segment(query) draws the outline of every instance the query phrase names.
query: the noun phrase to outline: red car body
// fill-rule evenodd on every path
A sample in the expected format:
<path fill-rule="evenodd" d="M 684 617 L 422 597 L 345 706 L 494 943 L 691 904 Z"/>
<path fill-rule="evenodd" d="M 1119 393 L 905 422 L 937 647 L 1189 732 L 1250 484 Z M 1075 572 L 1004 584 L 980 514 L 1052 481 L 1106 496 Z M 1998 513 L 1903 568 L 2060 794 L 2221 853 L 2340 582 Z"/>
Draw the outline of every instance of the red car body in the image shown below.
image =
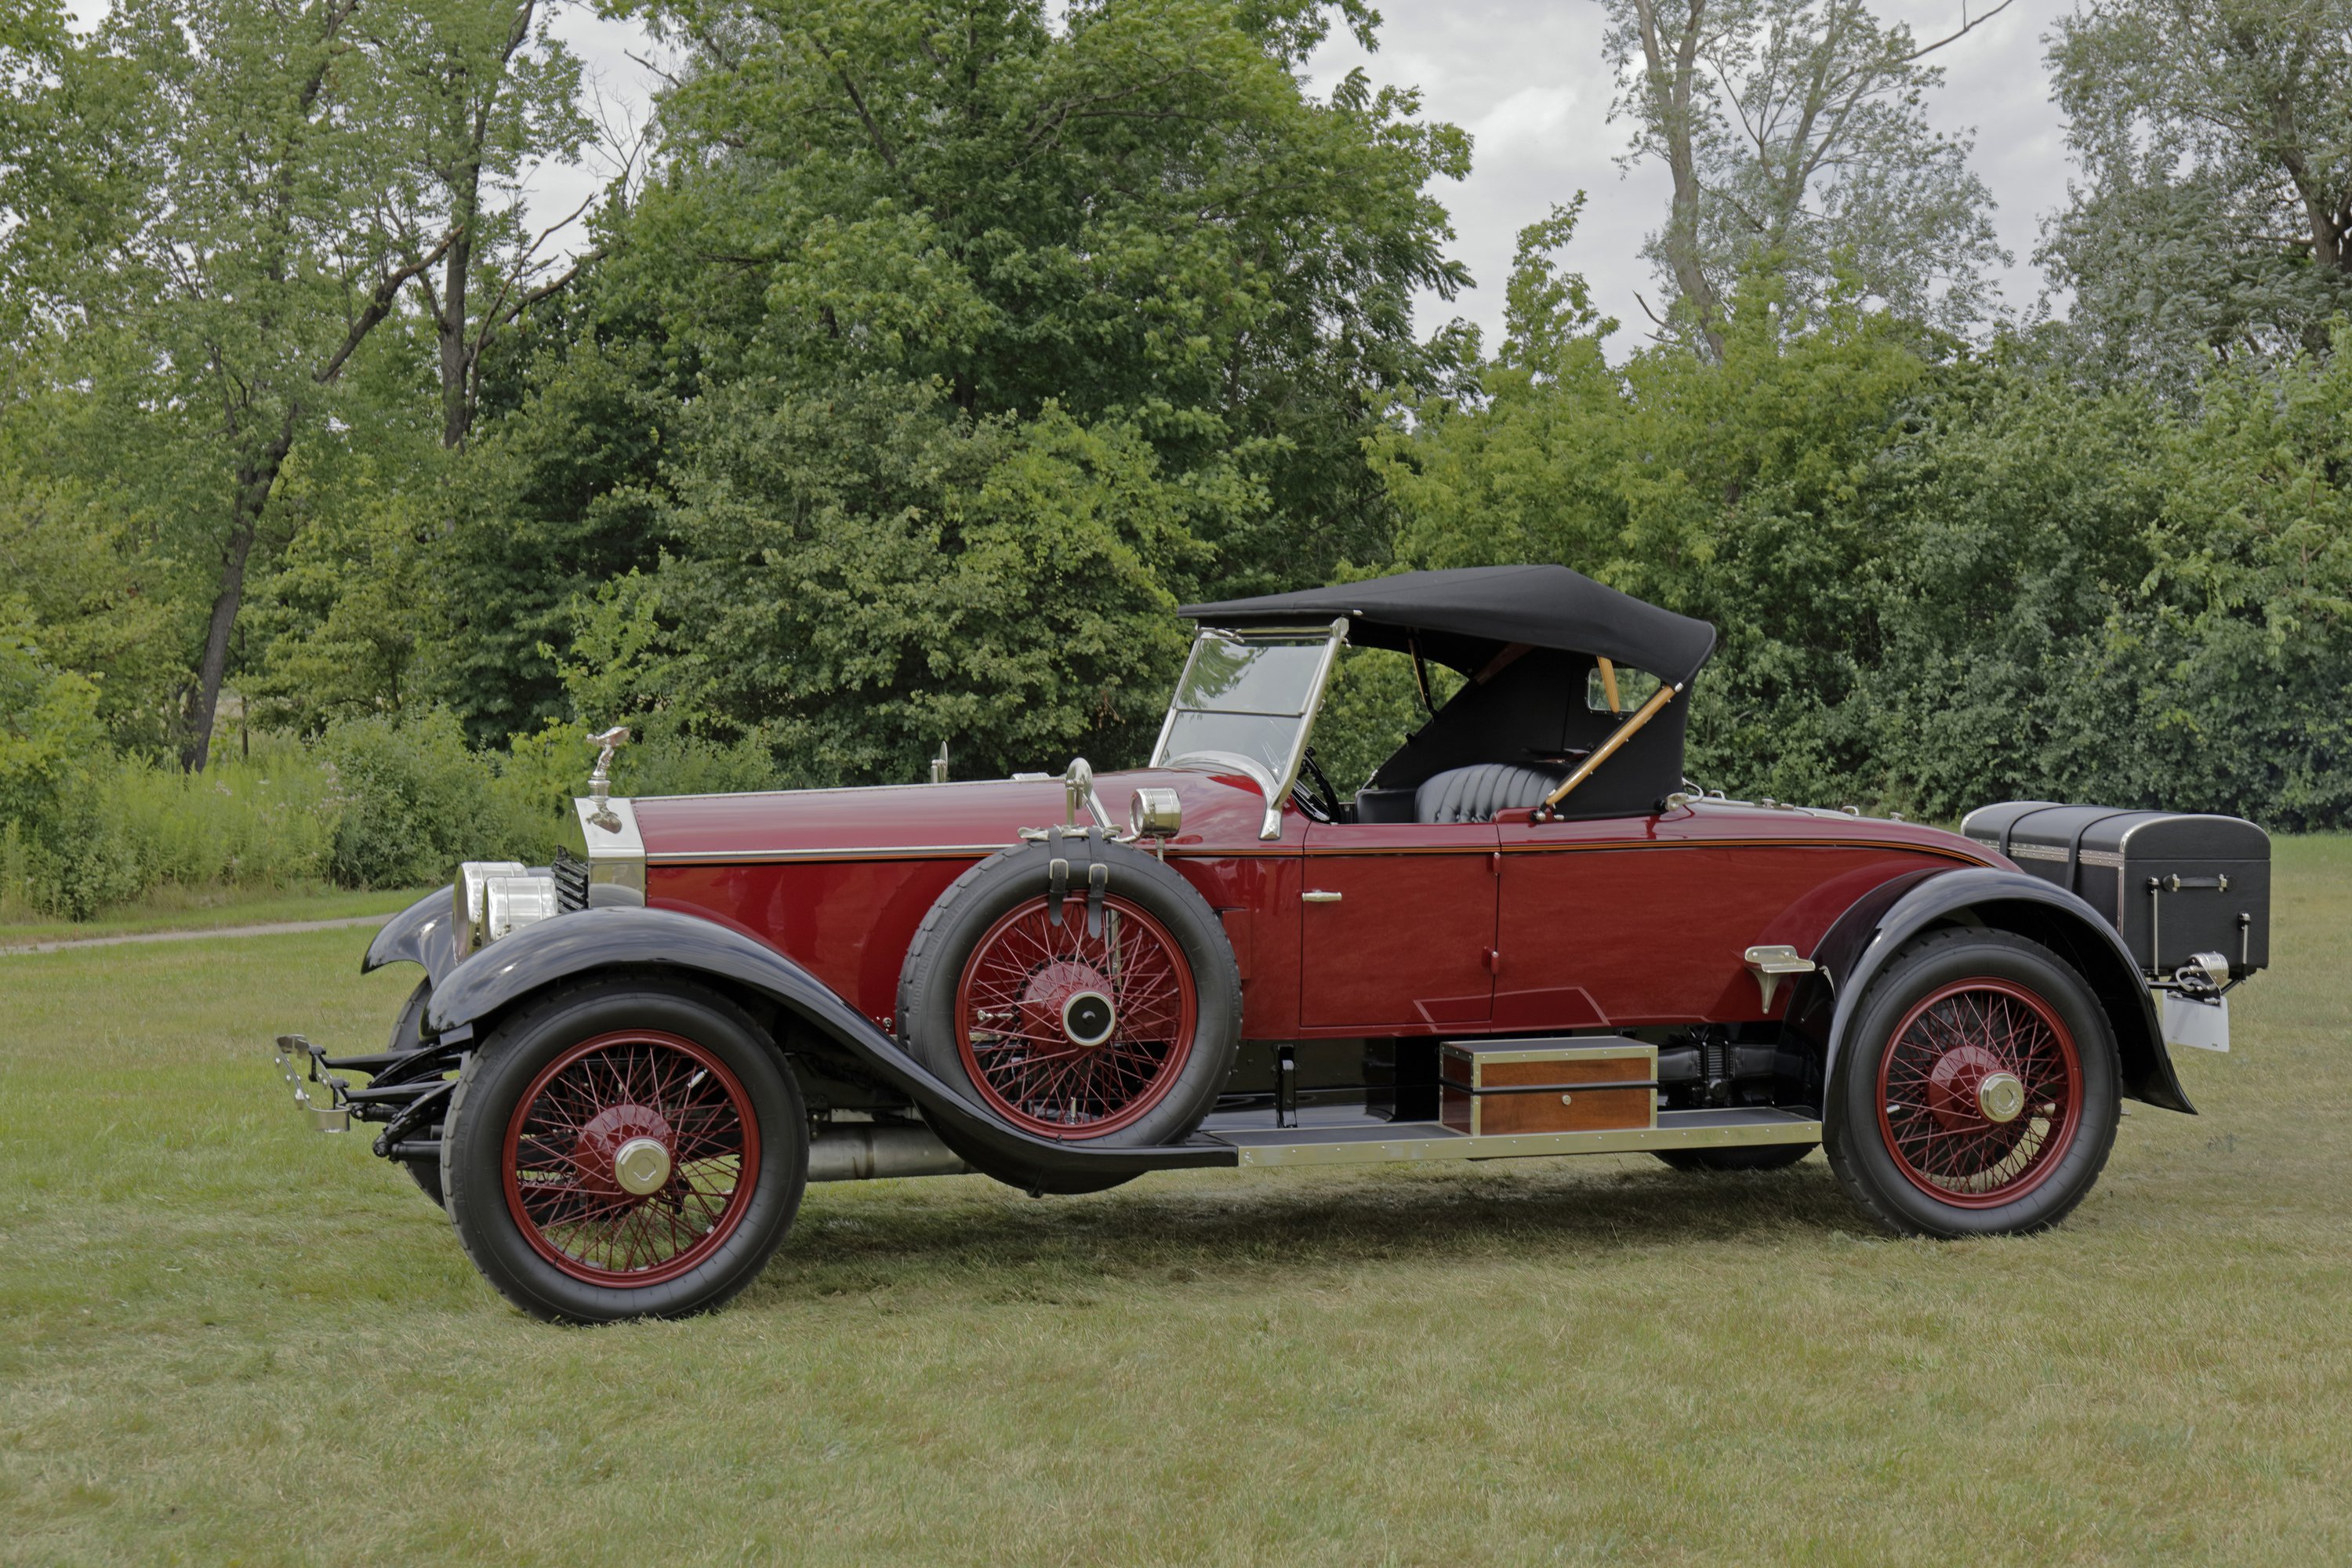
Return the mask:
<path fill-rule="evenodd" d="M 1106 800 L 1154 785 L 1178 792 L 1184 826 L 1165 854 L 1219 913 L 1243 973 L 1244 1039 L 1306 1039 L 1408 1031 L 1465 1036 L 1769 1020 L 1784 1012 L 1796 988 L 1780 985 L 1770 1007 L 1743 954 L 1753 946 L 1782 944 L 1811 953 L 1833 922 L 1866 894 L 1895 879 L 1966 867 L 2015 868 L 1965 838 L 1933 827 L 1822 812 L 1695 799 L 1644 817 L 1533 823 L 1523 807 L 1488 824 L 1319 824 L 1286 806 L 1278 840 L 1259 839 L 1263 798 L 1250 779 L 1207 770 L 1161 769 L 1097 775 Z M 777 949 L 889 1034 L 902 964 L 916 925 L 968 866 L 1063 812 L 1059 782 L 993 782 L 640 800 L 635 808 L 645 847 L 646 904 L 718 922 Z M 1338 902 L 1306 903 L 1308 890 L 1341 892 Z"/>

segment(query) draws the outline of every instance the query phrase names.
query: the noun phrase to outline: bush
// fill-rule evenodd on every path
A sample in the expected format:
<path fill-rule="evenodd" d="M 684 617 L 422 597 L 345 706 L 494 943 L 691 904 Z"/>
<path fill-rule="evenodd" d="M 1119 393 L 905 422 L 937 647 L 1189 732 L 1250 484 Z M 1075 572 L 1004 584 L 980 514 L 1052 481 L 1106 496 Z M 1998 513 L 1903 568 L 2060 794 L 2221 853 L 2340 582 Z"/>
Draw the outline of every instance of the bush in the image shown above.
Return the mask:
<path fill-rule="evenodd" d="M 136 868 L 103 833 L 98 781 L 111 761 L 97 715 L 97 687 L 79 675 L 49 668 L 28 640 L 11 630 L 0 630 L 0 832 L 5 832 L 5 886 L 0 895 L 8 903 L 81 916 L 136 888 Z"/>
<path fill-rule="evenodd" d="M 331 862 L 335 879 L 354 887 L 400 887 L 444 880 L 465 859 L 543 860 L 552 849 L 555 826 L 501 787 L 491 759 L 469 749 L 456 717 L 436 710 L 401 718 L 370 717 L 332 724 L 321 743 L 341 806 Z"/>
<path fill-rule="evenodd" d="M 190 774 L 170 766 L 130 763 L 118 770 L 101 790 L 100 818 L 137 869 L 142 891 L 166 885 L 194 887 L 221 883 L 254 888 L 282 889 L 323 881 L 330 874 L 340 807 L 331 778 L 319 758 L 291 741 L 268 740 L 249 757 L 220 756 L 203 773 Z"/>

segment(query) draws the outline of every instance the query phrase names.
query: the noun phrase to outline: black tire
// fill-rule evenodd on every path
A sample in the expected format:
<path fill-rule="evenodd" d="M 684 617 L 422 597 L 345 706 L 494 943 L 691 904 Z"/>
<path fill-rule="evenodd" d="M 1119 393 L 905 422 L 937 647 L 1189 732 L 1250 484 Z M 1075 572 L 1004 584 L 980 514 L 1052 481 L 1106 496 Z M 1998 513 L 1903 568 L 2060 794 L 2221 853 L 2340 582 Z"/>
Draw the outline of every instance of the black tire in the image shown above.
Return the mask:
<path fill-rule="evenodd" d="M 413 1048 L 421 1043 L 425 1013 L 433 990 L 430 978 L 420 981 L 409 995 L 393 1026 L 386 1048 L 392 1052 Z M 420 1190 L 438 1207 L 446 1208 L 438 1156 L 397 1161 Z"/>
<path fill-rule="evenodd" d="M 1824 1143 L 1832 1167 L 1854 1201 L 1872 1220 L 1890 1233 L 1947 1238 L 2033 1232 L 2057 1224 L 2092 1188 L 2111 1150 L 2120 1113 L 2120 1077 L 2116 1040 L 2106 1015 L 2084 981 L 2054 953 L 2028 939 L 2000 931 L 1974 929 L 1934 932 L 1908 945 L 1873 983 L 1857 1007 L 1828 1086 Z M 2037 1121 L 2029 1092 L 2021 1147 L 2030 1150 L 2021 1175 L 2002 1179 L 1989 1166 L 1982 1179 L 1992 1182 L 1980 1195 L 1939 1198 L 1901 1151 L 1890 1145 L 1894 1107 L 1882 1118 L 1880 1073 L 1911 1010 L 1948 989 L 1979 982 L 2038 1001 L 2047 1056 L 2055 1060 L 2062 1050 L 2049 1024 L 2061 1025 L 2073 1047 L 2075 1066 L 2050 1080 L 2061 1086 L 2043 1104 L 2056 1111 L 2056 1121 Z M 1898 1100 L 1906 1128 L 1928 1126 L 1925 1106 Z M 2070 1094 L 2077 1103 L 2070 1130 L 2059 1101 Z M 1948 1090 L 1949 1106 L 1965 1106 L 1957 1090 Z M 1963 1124 L 1956 1138 L 1974 1137 Z"/>
<path fill-rule="evenodd" d="M 1032 903 L 1042 911 L 1047 900 L 1051 860 L 1072 858 L 1074 872 L 1063 930 L 1083 927 L 1087 855 L 1109 869 L 1106 896 L 1127 901 L 1164 930 L 1191 978 L 1195 1018 L 1187 1056 L 1144 1110 L 1097 1136 L 1084 1133 L 1082 1123 L 1045 1135 L 1097 1147 L 1157 1146 L 1181 1141 L 1199 1124 L 1229 1078 L 1239 1037 L 1241 1004 L 1239 971 L 1216 914 L 1181 873 L 1147 853 L 1100 839 L 1080 847 L 1051 840 L 1003 850 L 971 868 L 944 891 L 918 928 L 902 967 L 897 1025 L 905 1048 L 987 1115 L 1018 1127 L 997 1107 L 965 1063 L 959 1032 L 958 991 L 974 950 L 997 922 Z M 1025 1190 L 1059 1192 L 1099 1190 L 1117 1182 L 1087 1177 L 1077 1186 L 1039 1174 L 973 1160 L 974 1166 Z"/>
<path fill-rule="evenodd" d="M 731 1002 L 700 986 L 683 982 L 616 979 L 559 988 L 504 1020 L 466 1060 L 446 1119 L 440 1168 L 450 1215 L 468 1256 L 489 1283 L 522 1311 L 545 1321 L 581 1323 L 691 1315 L 718 1306 L 751 1283 L 791 1227 L 805 1186 L 809 1142 L 807 1115 L 798 1087 L 766 1033 Z M 597 1283 L 568 1272 L 539 1251 L 512 1210 L 507 1192 L 506 1138 L 522 1097 L 541 1073 L 577 1047 L 607 1035 L 654 1032 L 685 1040 L 721 1066 L 743 1096 L 761 1151 L 751 1193 L 736 1212 L 731 1186 L 726 1190 L 732 1226 L 710 1251 L 675 1277 L 643 1285 Z"/>
<path fill-rule="evenodd" d="M 1687 1173 L 1753 1173 L 1780 1170 L 1799 1163 L 1819 1145 L 1795 1143 L 1664 1151 L 1654 1151 L 1657 1159 L 1676 1171 Z"/>

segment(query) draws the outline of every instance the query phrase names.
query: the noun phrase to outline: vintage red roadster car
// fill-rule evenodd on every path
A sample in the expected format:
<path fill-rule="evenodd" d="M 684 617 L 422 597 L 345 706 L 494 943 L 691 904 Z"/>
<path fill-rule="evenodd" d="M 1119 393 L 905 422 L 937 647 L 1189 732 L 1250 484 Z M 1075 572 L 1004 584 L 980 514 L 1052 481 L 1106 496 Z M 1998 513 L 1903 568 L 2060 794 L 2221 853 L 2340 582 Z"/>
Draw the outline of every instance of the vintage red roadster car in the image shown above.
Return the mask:
<path fill-rule="evenodd" d="M 578 811 L 587 853 L 543 869 L 476 862 L 377 934 L 364 967 L 410 960 L 425 970 L 384 1051 L 350 1056 L 281 1036 L 277 1062 L 318 1124 L 381 1123 L 374 1146 L 441 1203 L 479 1271 L 525 1312 L 572 1322 L 696 1311 L 740 1290 L 784 1238 L 808 1182 L 979 1171 L 1034 1194 L 1086 1194 L 1169 1168 L 1651 1152 L 1685 1172 L 1759 1171 L 1796 1163 L 1817 1145 L 1864 1215 L 1892 1231 L 1948 1237 L 2042 1228 L 2080 1203 L 2108 1157 L 2123 1098 L 2189 1112 L 2167 1043 L 2226 1047 L 2226 991 L 2267 963 L 2268 840 L 2238 819 L 2020 802 L 1979 811 L 1958 834 L 1842 811 L 1724 799 L 1685 780 L 1685 696 L 1716 646 L 1715 629 L 1549 565 L 1431 572 L 1184 610 L 1199 629 L 1149 763 L 1132 771 L 880 787 L 628 800 L 608 797 L 609 745 Z M 1349 643 L 1404 655 L 1433 712 L 1350 797 L 1322 775 L 1308 742 L 1335 660 Z M 1442 706 L 1429 703 L 1433 666 L 1464 678 Z"/>

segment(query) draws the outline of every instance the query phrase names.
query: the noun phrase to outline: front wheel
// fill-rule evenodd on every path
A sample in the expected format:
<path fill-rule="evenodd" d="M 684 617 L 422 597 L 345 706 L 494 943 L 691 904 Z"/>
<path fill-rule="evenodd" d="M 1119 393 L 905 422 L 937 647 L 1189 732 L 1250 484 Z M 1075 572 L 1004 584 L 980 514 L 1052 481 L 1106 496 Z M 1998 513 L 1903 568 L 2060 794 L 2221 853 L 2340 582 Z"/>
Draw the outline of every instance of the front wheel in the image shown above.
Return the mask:
<path fill-rule="evenodd" d="M 2088 1194 L 2111 1150 L 2120 1111 L 2117 1049 L 2106 1016 L 2083 979 L 2047 948 L 2007 931 L 1970 930 L 1931 933 L 1899 953 L 1863 997 L 1831 1079 L 1824 1142 L 1832 1169 L 1863 1209 L 1890 1232 L 1946 1237 L 2032 1232 L 2058 1223 Z"/>
<path fill-rule="evenodd" d="M 469 1256 L 488 1280 L 520 1310 L 548 1321 L 583 1322 L 687 1315 L 716 1307 L 750 1283 L 788 1231 L 806 1184 L 807 1117 L 796 1085 L 763 1032 L 734 1005 L 700 986 L 606 981 L 560 990 L 503 1023 L 468 1058 L 453 1097 L 442 1142 L 442 1173 L 450 1215 Z"/>

